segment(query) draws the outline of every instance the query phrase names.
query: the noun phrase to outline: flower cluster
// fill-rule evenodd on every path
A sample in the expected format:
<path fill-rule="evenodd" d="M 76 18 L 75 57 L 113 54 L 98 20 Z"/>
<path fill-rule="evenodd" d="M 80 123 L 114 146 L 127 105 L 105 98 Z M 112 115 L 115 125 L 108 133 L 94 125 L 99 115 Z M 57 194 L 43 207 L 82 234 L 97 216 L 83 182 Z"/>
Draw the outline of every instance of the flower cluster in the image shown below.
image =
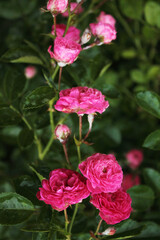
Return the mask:
<path fill-rule="evenodd" d="M 97 153 L 89 157 L 79 165 L 79 168 L 82 173 L 87 179 L 87 187 L 91 194 L 91 202 L 95 207 L 99 209 L 100 213 L 99 214 L 102 219 L 106 221 L 107 224 L 115 224 L 123 220 L 127 219 L 130 215 L 132 209 L 131 206 L 131 199 L 128 193 L 125 192 L 121 187 L 123 176 L 123 172 L 114 155 L 110 154 L 109 155 Z"/>

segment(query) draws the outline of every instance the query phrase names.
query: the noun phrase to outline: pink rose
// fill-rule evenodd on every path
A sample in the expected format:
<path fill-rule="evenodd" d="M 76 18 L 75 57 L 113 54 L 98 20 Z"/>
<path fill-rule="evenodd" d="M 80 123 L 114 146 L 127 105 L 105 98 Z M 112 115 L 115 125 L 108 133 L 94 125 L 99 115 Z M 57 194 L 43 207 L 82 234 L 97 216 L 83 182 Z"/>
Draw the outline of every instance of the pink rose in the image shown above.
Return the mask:
<path fill-rule="evenodd" d="M 58 63 L 60 67 L 63 67 L 68 64 L 72 64 L 77 58 L 79 54 L 82 49 L 81 50 L 81 45 L 77 43 L 70 39 L 68 39 L 61 37 L 57 37 L 54 42 L 54 52 L 51 51 L 51 47 L 53 46 L 49 46 L 48 51 L 52 59 L 53 57 Z"/>
<path fill-rule="evenodd" d="M 76 7 L 77 7 L 78 3 L 72 2 L 70 5 L 70 12 L 73 12 Z M 83 8 L 80 6 L 75 10 L 74 14 L 79 14 L 83 12 Z M 64 17 L 68 17 L 69 16 L 68 11 L 69 10 L 65 11 L 62 15 Z"/>
<path fill-rule="evenodd" d="M 143 152 L 139 150 L 135 149 L 134 149 L 130 151 L 126 154 L 127 163 L 128 161 L 130 168 L 134 169 L 138 168 L 141 163 L 142 163 L 143 159 Z"/>
<path fill-rule="evenodd" d="M 68 0 L 49 0 L 47 4 L 47 10 L 52 11 L 50 12 L 54 15 L 58 15 L 56 14 L 61 13 L 65 12 L 68 6 Z"/>
<path fill-rule="evenodd" d="M 116 160 L 115 156 L 111 154 L 105 155 L 107 154 L 96 153 L 86 159 L 86 160 L 79 164 L 79 168 L 81 172 L 87 179 L 87 186 L 90 192 L 94 194 L 101 193 L 101 192 L 108 193 L 112 193 L 118 190 L 121 186 L 122 181 L 123 177 L 123 173 L 121 167 Z"/>
<path fill-rule="evenodd" d="M 67 113 L 77 113 L 78 115 L 83 114 L 89 114 L 98 112 L 100 113 L 104 112 L 107 107 L 108 109 L 109 104 L 108 101 L 105 101 L 105 97 L 99 90 L 91 88 L 85 87 L 74 87 L 74 88 L 63 90 L 60 93 L 60 97 L 55 106 L 55 109 L 62 112 Z"/>
<path fill-rule="evenodd" d="M 68 29 L 68 30 L 64 38 L 69 39 L 78 43 L 80 42 L 80 30 L 73 26 L 70 26 Z M 59 37 L 63 37 L 64 31 L 65 33 L 66 25 L 64 24 L 57 24 L 56 27 L 56 36 Z M 52 27 L 52 35 L 54 35 L 54 24 Z"/>
<path fill-rule="evenodd" d="M 133 174 L 127 174 L 123 176 L 122 188 L 126 191 L 132 187 L 136 185 L 139 185 L 140 183 L 140 177 L 138 175 L 134 176 Z"/>
<path fill-rule="evenodd" d="M 102 42 L 105 44 L 107 44 L 111 42 L 111 41 L 116 39 L 116 31 L 114 27 L 108 24 L 102 23 L 103 22 L 100 22 L 96 23 L 91 23 L 90 26 L 91 31 L 93 35 L 98 37 L 101 41 Z"/>
<path fill-rule="evenodd" d="M 58 125 L 57 126 L 55 129 L 55 135 L 58 140 L 63 144 L 64 144 L 66 143 L 69 136 L 70 136 L 71 132 L 70 128 L 66 125 L 62 124 Z"/>
<path fill-rule="evenodd" d="M 97 19 L 98 22 L 103 22 L 101 23 L 112 25 L 110 26 L 115 27 L 116 20 L 115 19 L 112 15 L 106 14 L 104 14 L 106 13 L 102 11 Z"/>
<path fill-rule="evenodd" d="M 132 210 L 131 205 L 132 200 L 131 199 L 130 195 L 121 189 L 120 188 L 117 192 L 111 193 L 104 193 L 96 194 L 92 195 L 90 202 L 97 208 L 98 208 L 100 212 L 99 214 L 102 219 L 108 224 L 115 224 L 120 222 L 123 220 L 128 219 L 130 215 Z"/>
<path fill-rule="evenodd" d="M 36 75 L 36 71 L 37 72 L 35 67 L 33 66 L 28 66 L 27 68 L 26 66 L 24 73 L 26 77 L 26 78 L 30 79 L 34 77 Z"/>
<path fill-rule="evenodd" d="M 51 204 L 52 208 L 58 210 L 56 211 L 61 211 L 65 209 L 70 205 L 78 203 L 89 196 L 89 191 L 87 190 L 85 178 L 75 171 L 66 169 L 57 169 L 52 171 L 51 171 L 49 176 L 49 180 L 42 180 L 42 188 L 38 188 L 41 190 L 37 193 L 37 198 L 43 201 L 47 204 Z"/>

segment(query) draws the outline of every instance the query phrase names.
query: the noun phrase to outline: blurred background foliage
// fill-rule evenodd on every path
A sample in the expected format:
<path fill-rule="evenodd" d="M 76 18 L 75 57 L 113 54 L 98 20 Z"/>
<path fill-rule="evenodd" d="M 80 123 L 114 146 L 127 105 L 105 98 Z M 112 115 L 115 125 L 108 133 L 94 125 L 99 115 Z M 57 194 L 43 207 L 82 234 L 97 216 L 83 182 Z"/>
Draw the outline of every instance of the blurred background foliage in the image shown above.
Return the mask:
<path fill-rule="evenodd" d="M 97 17 L 102 10 L 114 16 L 116 20 L 117 38 L 112 44 L 92 48 L 81 53 L 77 61 L 63 69 L 61 89 L 77 86 L 86 86 L 100 89 L 109 101 L 110 107 L 101 115 L 96 116 L 88 141 L 94 143 L 92 146 L 82 145 L 81 151 L 83 160 L 94 152 L 109 153 L 114 153 L 122 166 L 125 173 L 130 171 L 126 164 L 125 153 L 133 148 L 142 149 L 144 156 L 144 160 L 138 172 L 141 178 L 142 185 L 129 190 L 133 200 L 134 211 L 130 220 L 117 225 L 117 233 L 108 239 L 121 239 L 125 238 L 158 240 L 160 236 L 160 153 L 160 132 L 159 128 L 160 108 L 160 58 L 159 54 L 160 26 L 160 0 L 111 0 L 105 1 L 93 0 L 84 2 L 83 7 L 85 11 L 79 16 L 74 18 L 72 23 L 83 32 L 90 22 L 95 22 Z M 61 236 L 57 239 L 64 239 L 63 232 L 63 214 L 55 215 L 54 225 L 51 230 L 49 224 L 51 217 L 51 211 L 49 207 L 35 199 L 40 183 L 36 175 L 30 170 L 29 165 L 34 166 L 38 172 L 47 178 L 50 171 L 56 168 L 65 167 L 64 153 L 61 145 L 56 139 L 42 162 L 38 158 L 35 133 L 41 141 L 43 149 L 52 135 L 50 124 L 48 108 L 48 102 L 55 96 L 55 92 L 47 86 L 45 76 L 50 77 L 54 70 L 47 52 L 48 47 L 53 41 L 49 34 L 53 23 L 51 13 L 43 13 L 41 9 L 47 5 L 45 0 L 0 0 L 0 112 L 0 192 L 15 192 L 21 195 L 4 195 L 0 197 L 1 210 L 5 199 L 12 199 L 12 205 L 7 207 L 8 211 L 0 211 L 0 240 L 21 239 L 31 239 L 36 240 L 47 239 L 49 230 L 53 232 L 53 239 L 55 239 L 55 230 Z M 75 234 L 73 239 L 89 239 L 89 231 L 94 229 L 98 221 L 98 217 L 94 219 L 95 209 L 85 200 L 79 211 L 73 230 Z M 68 149 L 70 160 L 76 168 L 77 162 L 77 155 L 73 135 L 78 135 L 78 117 L 74 114 L 69 115 L 58 112 L 54 114 L 55 124 L 63 120 L 72 130 L 72 136 L 68 143 Z M 37 73 L 33 79 L 25 79 L 24 70 L 27 65 L 36 65 Z M 87 118 L 83 117 L 83 136 L 87 131 L 88 127 Z M 24 115 L 33 129 L 28 128 L 22 119 Z M 65 23 L 66 19 L 58 15 L 57 23 Z M 27 215 L 23 216 L 24 206 L 28 209 Z M 18 206 L 17 210 L 11 210 L 13 203 Z M 54 84 L 57 89 L 58 74 Z M 11 225 L 17 220 L 17 226 L 6 226 Z M 31 214 L 31 218 L 23 223 Z M 10 223 L 6 221 L 10 217 Z M 102 228 L 106 228 L 105 222 Z M 11 218 L 15 213 L 15 218 Z"/>

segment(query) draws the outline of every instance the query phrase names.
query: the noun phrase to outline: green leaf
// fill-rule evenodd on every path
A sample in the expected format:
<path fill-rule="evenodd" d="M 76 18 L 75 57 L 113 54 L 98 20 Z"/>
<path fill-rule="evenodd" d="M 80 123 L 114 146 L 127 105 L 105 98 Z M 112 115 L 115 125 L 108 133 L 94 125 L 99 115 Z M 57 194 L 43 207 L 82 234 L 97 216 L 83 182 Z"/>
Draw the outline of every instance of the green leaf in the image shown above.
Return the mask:
<path fill-rule="evenodd" d="M 160 173 L 157 171 L 151 168 L 145 168 L 143 171 L 143 172 L 145 183 L 154 189 L 156 193 L 160 193 Z"/>
<path fill-rule="evenodd" d="M 145 222 L 145 227 L 143 231 L 142 229 L 142 231 L 136 238 L 136 240 L 159 240 L 160 232 L 160 227 L 159 225 L 155 223 L 150 221 L 151 222 Z"/>
<path fill-rule="evenodd" d="M 103 237 L 106 239 L 129 239 L 140 234 L 144 227 L 140 224 L 137 222 L 130 219 L 128 220 L 127 220 L 121 223 L 115 225 L 116 231 L 116 232 L 113 236 Z"/>
<path fill-rule="evenodd" d="M 37 172 L 35 168 L 31 166 L 29 166 L 32 171 L 36 174 L 40 181 L 43 181 L 41 180 L 45 179 L 41 174 Z"/>
<path fill-rule="evenodd" d="M 140 19 L 142 15 L 143 9 L 143 1 L 141 0 L 120 0 L 120 6 L 121 10 L 123 13 L 125 15 L 130 18 L 135 19 Z"/>
<path fill-rule="evenodd" d="M 27 199 L 19 195 L 20 194 L 9 192 L 11 193 L 1 193 L 0 196 L 0 224 L 5 225 L 14 225 L 23 222 L 29 218 L 35 211 L 33 204 Z"/>
<path fill-rule="evenodd" d="M 141 70 L 137 69 L 135 69 L 131 71 L 131 76 L 132 80 L 138 83 L 145 83 L 146 81 L 144 74 Z"/>
<path fill-rule="evenodd" d="M 13 60 L 11 60 L 11 63 L 23 63 L 36 64 L 43 65 L 43 63 L 38 57 L 34 56 L 23 56 L 25 57 L 21 57 L 17 59 Z"/>
<path fill-rule="evenodd" d="M 103 94 L 106 95 L 107 98 L 113 98 L 114 99 L 119 97 L 120 95 L 120 93 L 117 88 L 113 85 L 109 84 L 105 84 L 102 90 Z"/>
<path fill-rule="evenodd" d="M 38 233 L 33 233 L 32 238 L 32 240 L 48 240 L 48 233 L 42 232 Z"/>
<path fill-rule="evenodd" d="M 37 0 L 23 0 L 16 2 L 18 1 L 12 0 L 1 0 L 0 3 L 0 17 L 2 17 L 8 19 L 16 19 L 30 13 L 35 7 L 36 5 Z"/>
<path fill-rule="evenodd" d="M 132 205 L 133 209 L 141 211 L 144 211 L 150 208 L 152 205 L 154 201 L 154 197 L 155 198 L 153 190 L 149 187 L 145 185 L 139 185 L 131 188 L 127 191 L 130 195 L 132 199 Z"/>
<path fill-rule="evenodd" d="M 12 101 L 19 97 L 21 95 L 24 88 L 25 87 L 26 79 L 22 73 L 17 70 L 16 70 L 12 68 L 7 73 L 4 80 L 4 92 L 6 96 L 9 101 Z"/>
<path fill-rule="evenodd" d="M 150 1 L 146 3 L 144 10 L 145 17 L 147 22 L 152 25 L 157 25 L 155 26 L 160 27 L 160 4 L 157 3 L 153 1 Z"/>
<path fill-rule="evenodd" d="M 34 51 L 36 50 L 31 49 L 30 46 L 21 46 L 21 47 L 9 49 L 1 58 L 2 60 L 6 62 L 17 63 L 23 63 L 36 64 L 43 65 L 43 63 L 39 57 L 38 57 L 36 52 Z"/>
<path fill-rule="evenodd" d="M 136 53 L 135 49 L 130 48 L 132 49 L 127 49 L 122 52 L 121 54 L 123 58 L 128 59 L 132 59 L 136 57 L 137 55 L 137 51 Z"/>
<path fill-rule="evenodd" d="M 158 118 L 160 118 L 160 97 L 154 92 L 149 91 L 145 91 L 143 92 L 139 92 L 136 96 L 137 101 L 140 106 L 146 111 L 153 115 L 154 116 Z"/>
<path fill-rule="evenodd" d="M 1 108 L 0 111 L 0 126 L 4 126 L 3 127 L 5 126 L 12 125 L 16 124 L 21 121 L 21 119 L 19 115 L 15 112 L 9 108 Z"/>
<path fill-rule="evenodd" d="M 20 148 L 24 149 L 31 145 L 33 142 L 34 138 L 34 134 L 33 130 L 29 130 L 28 128 L 23 128 L 18 137 L 18 143 L 20 147 Z"/>
<path fill-rule="evenodd" d="M 28 224 L 20 230 L 23 230 L 21 231 L 28 232 L 48 232 L 50 231 L 50 227 L 48 223 L 44 222 L 40 222 L 42 223 L 38 222 L 38 223 L 33 222 L 29 224 Z"/>
<path fill-rule="evenodd" d="M 157 130 L 148 135 L 143 144 L 143 148 L 144 147 L 154 150 L 160 150 L 160 130 Z"/>
<path fill-rule="evenodd" d="M 56 97 L 56 91 L 54 89 L 47 86 L 42 86 L 40 87 L 39 87 L 31 92 L 31 93 L 26 96 L 24 101 L 23 108 L 26 109 L 32 109 L 41 107 L 48 103 L 49 103 L 50 100 Z"/>

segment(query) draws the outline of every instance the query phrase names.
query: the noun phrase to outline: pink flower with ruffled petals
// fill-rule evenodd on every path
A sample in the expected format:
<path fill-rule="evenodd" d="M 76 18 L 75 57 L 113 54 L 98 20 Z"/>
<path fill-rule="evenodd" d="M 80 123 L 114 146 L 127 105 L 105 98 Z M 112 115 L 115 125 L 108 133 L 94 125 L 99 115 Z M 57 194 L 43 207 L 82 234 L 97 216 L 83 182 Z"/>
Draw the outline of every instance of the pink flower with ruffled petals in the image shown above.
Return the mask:
<path fill-rule="evenodd" d="M 87 114 L 93 114 L 97 112 L 102 114 L 109 105 L 108 101 L 105 101 L 105 97 L 99 90 L 91 88 L 85 87 L 74 87 L 74 88 L 63 90 L 60 93 L 60 97 L 55 106 L 55 110 L 63 112 L 66 113 L 77 113 L 78 115 Z"/>
<path fill-rule="evenodd" d="M 106 13 L 102 11 L 98 17 L 97 20 L 99 22 L 103 22 L 101 23 L 112 25 L 110 26 L 115 27 L 116 21 L 115 19 L 112 15 L 108 14 L 104 14 Z"/>
<path fill-rule="evenodd" d="M 128 219 L 130 215 L 132 210 L 131 205 L 132 200 L 131 199 L 130 195 L 123 190 L 121 189 L 119 189 L 119 190 L 113 193 L 104 193 L 96 194 L 92 195 L 90 202 L 97 208 L 98 208 L 100 212 L 99 214 L 102 219 L 108 224 L 112 224 L 111 225 L 121 222 L 123 220 Z"/>
<path fill-rule="evenodd" d="M 70 129 L 67 125 L 63 124 L 59 124 L 55 129 L 55 135 L 58 140 L 63 144 L 64 144 L 66 143 L 68 138 L 71 134 L 71 130 Z"/>
<path fill-rule="evenodd" d="M 86 159 L 86 160 L 79 164 L 79 168 L 81 172 L 87 179 L 87 186 L 90 192 L 94 194 L 101 193 L 101 192 L 108 193 L 112 193 L 118 190 L 121 186 L 122 181 L 123 177 L 123 173 L 121 167 L 118 163 L 114 155 L 110 154 L 106 155 L 107 154 L 96 153 Z"/>
<path fill-rule="evenodd" d="M 79 43 L 81 38 L 80 37 L 80 30 L 73 26 L 70 26 L 68 29 L 68 30 L 64 38 L 69 39 L 78 43 Z M 64 24 L 57 24 L 56 27 L 56 36 L 59 37 L 63 37 L 64 31 L 65 33 L 66 25 Z M 52 35 L 55 35 L 54 28 L 54 24 L 52 27 Z"/>
<path fill-rule="evenodd" d="M 77 172 L 72 170 L 64 169 L 58 169 L 51 171 L 49 176 L 49 180 L 42 180 L 42 188 L 38 188 L 41 190 L 37 193 L 37 198 L 42 201 L 43 201 L 47 204 L 51 205 L 52 208 L 58 210 L 56 211 L 61 211 L 65 209 L 70 205 L 78 203 L 89 196 L 89 192 L 86 186 L 86 179 Z"/>
<path fill-rule="evenodd" d="M 126 158 L 128 163 L 130 167 L 130 168 L 134 169 L 138 168 L 141 163 L 142 163 L 143 159 L 143 152 L 139 150 L 135 149 L 134 149 L 130 151 L 126 154 Z"/>
<path fill-rule="evenodd" d="M 133 174 L 127 174 L 123 176 L 122 188 L 126 191 L 132 187 L 140 184 L 141 180 L 140 182 L 140 178 L 139 175 L 134 176 Z"/>
<path fill-rule="evenodd" d="M 81 45 L 70 39 L 68 39 L 61 37 L 57 37 L 54 42 L 54 51 L 52 52 L 51 50 L 52 46 L 49 46 L 48 51 L 51 57 L 52 58 L 53 58 L 57 61 L 59 66 L 62 67 L 66 66 L 68 64 L 72 64 L 77 58 L 79 54 L 82 49 L 81 50 Z"/>
<path fill-rule="evenodd" d="M 27 68 L 26 66 L 24 73 L 26 77 L 26 78 L 30 79 L 34 77 L 36 75 L 37 71 L 35 67 L 33 66 L 28 66 Z"/>
<path fill-rule="evenodd" d="M 91 23 L 90 26 L 91 31 L 93 35 L 98 37 L 102 43 L 107 44 L 111 42 L 111 41 L 116 39 L 116 31 L 114 27 L 108 24 L 102 23 L 103 22 L 100 22 L 96 23 Z"/>
<path fill-rule="evenodd" d="M 75 15 L 76 13 L 77 15 L 83 12 L 83 9 L 80 5 L 74 12 L 74 9 L 77 7 L 78 3 L 72 2 L 70 5 L 70 12 L 73 12 L 73 10 Z M 61 15 L 64 17 L 68 17 L 69 15 L 68 10 L 66 11 Z"/>
<path fill-rule="evenodd" d="M 59 13 L 64 13 L 66 10 L 68 6 L 68 0 L 49 0 L 47 4 L 47 10 L 52 11 L 50 12 L 54 15 L 57 15 Z"/>

